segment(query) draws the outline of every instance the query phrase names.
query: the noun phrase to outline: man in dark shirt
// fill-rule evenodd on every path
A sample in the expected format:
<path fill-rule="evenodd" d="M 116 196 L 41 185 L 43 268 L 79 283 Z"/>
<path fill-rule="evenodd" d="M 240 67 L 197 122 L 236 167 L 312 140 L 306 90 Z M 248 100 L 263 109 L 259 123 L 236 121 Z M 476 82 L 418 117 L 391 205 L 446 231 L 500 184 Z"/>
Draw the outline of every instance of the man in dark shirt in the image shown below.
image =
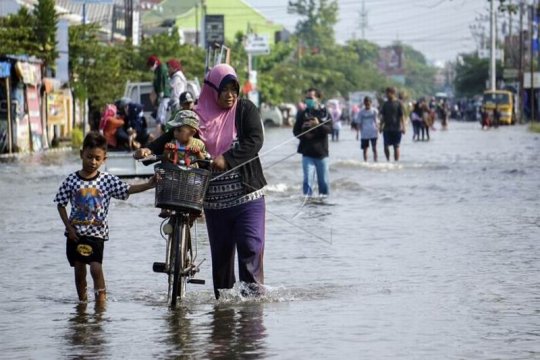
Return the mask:
<path fill-rule="evenodd" d="M 383 134 L 384 146 L 384 150 L 387 161 L 390 161 L 390 154 L 389 147 L 393 145 L 394 151 L 394 160 L 399 162 L 400 153 L 399 149 L 402 136 L 405 132 L 404 113 L 402 104 L 396 97 L 396 88 L 390 87 L 386 89 L 387 100 L 382 106 L 380 114 L 381 117 L 380 130 Z"/>
<path fill-rule="evenodd" d="M 331 119 L 328 115 L 325 108 L 321 106 L 320 102 L 321 96 L 320 92 L 315 88 L 311 88 L 306 91 L 305 100 L 306 109 L 298 112 L 296 121 L 293 130 L 294 135 L 299 138 L 300 142 L 298 148 L 298 153 L 302 154 L 303 180 L 303 195 L 310 197 L 313 195 L 313 183 L 316 174 L 317 177 L 319 196 L 325 196 L 329 195 L 329 166 L 328 135 L 332 130 L 332 126 Z"/>

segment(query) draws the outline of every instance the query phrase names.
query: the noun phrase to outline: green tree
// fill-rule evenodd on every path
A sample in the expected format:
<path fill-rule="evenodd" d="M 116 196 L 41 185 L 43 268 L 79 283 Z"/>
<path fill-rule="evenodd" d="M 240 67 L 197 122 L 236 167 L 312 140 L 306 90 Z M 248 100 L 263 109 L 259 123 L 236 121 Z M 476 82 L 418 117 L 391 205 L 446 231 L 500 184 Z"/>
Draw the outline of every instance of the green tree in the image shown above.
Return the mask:
<path fill-rule="evenodd" d="M 169 33 L 161 33 L 148 38 L 143 39 L 134 63 L 135 68 L 141 72 L 141 77 L 147 80 L 151 79 L 152 75 L 148 70 L 146 66 L 146 62 L 149 56 L 156 55 L 161 61 L 165 62 L 173 58 L 181 61 L 184 72 L 189 79 L 196 78 L 203 79 L 204 75 L 204 64 L 205 54 L 203 49 L 195 46 L 184 44 L 180 44 L 180 39 L 177 28 L 173 28 Z"/>
<path fill-rule="evenodd" d="M 297 86 L 286 80 L 286 76 L 292 76 L 292 72 L 297 68 L 294 64 L 295 58 L 296 41 L 280 42 L 272 46 L 270 54 L 262 56 L 256 57 L 256 69 L 258 72 L 258 86 L 260 93 L 260 98 L 263 103 L 276 104 L 292 100 L 288 92 L 294 92 Z"/>
<path fill-rule="evenodd" d="M 33 14 L 34 18 L 33 27 L 39 49 L 39 53 L 38 57 L 43 60 L 46 66 L 53 67 L 55 61 L 58 57 L 58 53 L 56 49 L 56 35 L 58 18 L 58 14 L 56 13 L 54 0 L 39 0 L 33 10 Z"/>
<path fill-rule="evenodd" d="M 399 44 L 403 49 L 404 64 L 405 72 L 405 85 L 410 91 L 410 95 L 416 97 L 433 94 L 435 90 L 435 83 L 434 83 L 436 71 L 435 67 L 428 64 L 424 55 L 410 46 L 403 44 Z"/>
<path fill-rule="evenodd" d="M 17 13 L 0 18 L 0 54 L 22 55 L 39 56 L 39 48 L 37 44 L 33 25 L 35 20 L 26 7 L 22 6 Z"/>
<path fill-rule="evenodd" d="M 379 46 L 366 40 L 361 39 L 359 40 L 352 40 L 348 41 L 347 46 L 354 51 L 357 55 L 359 59 L 360 63 L 367 64 L 374 64 L 378 61 L 379 51 Z"/>
<path fill-rule="evenodd" d="M 298 0 L 289 2 L 289 10 L 304 18 L 298 21 L 296 28 L 296 32 L 301 44 L 305 44 L 309 48 L 311 52 L 322 52 L 333 47 L 335 43 L 334 32 L 334 27 L 337 22 L 338 5 L 336 0 Z"/>
<path fill-rule="evenodd" d="M 99 33 L 99 27 L 95 24 L 72 26 L 68 29 L 70 38 L 69 44 L 70 58 L 69 64 L 70 72 L 70 83 L 76 98 L 89 101 L 90 112 L 100 111 L 105 104 L 113 102 L 122 96 L 126 83 L 129 79 L 138 80 L 138 74 L 134 64 L 134 50 L 130 44 L 110 45 L 100 42 Z"/>
<path fill-rule="evenodd" d="M 477 53 L 471 53 L 469 54 L 462 54 L 460 59 L 456 65 L 456 74 L 454 82 L 454 86 L 456 90 L 456 95 L 466 97 L 482 94 L 486 87 L 486 83 L 489 78 L 489 60 L 480 58 L 478 57 Z M 497 74 L 502 74 L 502 67 L 499 61 L 497 64 Z"/>
<path fill-rule="evenodd" d="M 234 42 L 226 42 L 226 46 L 230 48 L 231 54 L 230 64 L 235 70 L 237 74 L 240 85 L 241 87 L 248 77 L 248 56 L 245 50 L 244 45 L 244 40 L 245 36 L 242 32 L 238 32 L 235 37 Z M 254 56 L 253 61 L 254 68 L 256 68 L 257 58 Z"/>

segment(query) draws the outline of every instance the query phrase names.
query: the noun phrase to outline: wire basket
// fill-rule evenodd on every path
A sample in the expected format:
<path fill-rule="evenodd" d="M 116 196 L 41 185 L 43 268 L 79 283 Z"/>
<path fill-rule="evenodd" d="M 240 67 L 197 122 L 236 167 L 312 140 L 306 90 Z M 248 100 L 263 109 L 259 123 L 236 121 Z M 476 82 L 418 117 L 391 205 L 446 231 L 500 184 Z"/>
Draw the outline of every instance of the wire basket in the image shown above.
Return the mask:
<path fill-rule="evenodd" d="M 158 176 L 155 194 L 155 207 L 191 213 L 201 213 L 203 206 L 203 202 L 210 178 L 210 171 L 197 168 L 187 168 L 168 163 L 161 163 L 154 166 L 155 172 Z"/>

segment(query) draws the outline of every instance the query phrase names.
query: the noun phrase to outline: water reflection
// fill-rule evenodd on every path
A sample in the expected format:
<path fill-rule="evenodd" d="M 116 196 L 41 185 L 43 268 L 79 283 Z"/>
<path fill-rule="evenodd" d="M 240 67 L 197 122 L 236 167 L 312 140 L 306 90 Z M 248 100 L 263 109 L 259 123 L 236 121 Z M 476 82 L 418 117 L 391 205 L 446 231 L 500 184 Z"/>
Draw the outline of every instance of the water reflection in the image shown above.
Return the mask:
<path fill-rule="evenodd" d="M 95 304 L 93 313 L 87 312 L 88 303 L 79 303 L 75 308 L 75 314 L 69 319 L 66 339 L 69 341 L 68 348 L 70 358 L 95 358 L 97 359 L 105 357 L 105 347 L 107 340 L 102 325 L 106 311 L 106 304 Z"/>
<path fill-rule="evenodd" d="M 182 355 L 189 354 L 194 344 L 193 330 L 191 324 L 191 319 L 188 317 L 189 313 L 187 308 L 180 307 L 174 311 L 170 311 L 168 314 L 167 320 L 169 327 L 168 335 L 165 341 L 170 345 L 174 355 Z"/>
<path fill-rule="evenodd" d="M 210 343 L 208 347 L 207 357 L 211 359 L 231 359 L 236 358 L 255 359 L 264 357 L 266 352 L 266 346 L 264 341 L 267 335 L 265 327 L 263 323 L 263 304 L 257 303 L 253 304 L 244 304 L 239 308 L 232 307 L 228 305 L 216 305 L 212 314 L 211 326 L 211 336 Z"/>

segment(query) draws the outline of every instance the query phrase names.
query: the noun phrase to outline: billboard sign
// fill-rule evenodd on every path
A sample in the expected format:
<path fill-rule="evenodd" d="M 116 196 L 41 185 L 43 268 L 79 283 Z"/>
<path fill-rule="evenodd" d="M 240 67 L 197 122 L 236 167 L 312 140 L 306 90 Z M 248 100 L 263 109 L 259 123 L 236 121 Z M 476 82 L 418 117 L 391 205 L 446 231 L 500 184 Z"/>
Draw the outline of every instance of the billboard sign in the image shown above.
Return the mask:
<path fill-rule="evenodd" d="M 205 47 L 207 48 L 212 45 L 216 43 L 223 45 L 225 41 L 224 32 L 224 15 L 205 15 L 205 28 L 204 26 L 205 33 Z"/>
<path fill-rule="evenodd" d="M 249 34 L 246 39 L 245 49 L 248 54 L 255 55 L 265 55 L 270 53 L 269 37 L 267 35 L 263 35 Z"/>

